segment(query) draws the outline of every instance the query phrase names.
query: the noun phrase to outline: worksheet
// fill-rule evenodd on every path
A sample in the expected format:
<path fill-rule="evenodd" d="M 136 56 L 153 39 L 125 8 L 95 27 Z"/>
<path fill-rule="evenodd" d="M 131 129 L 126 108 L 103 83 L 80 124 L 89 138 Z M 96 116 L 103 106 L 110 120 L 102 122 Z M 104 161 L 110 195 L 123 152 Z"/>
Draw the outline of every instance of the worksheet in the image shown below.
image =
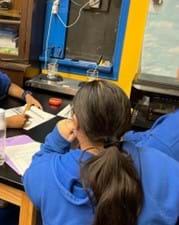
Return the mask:
<path fill-rule="evenodd" d="M 11 108 L 7 110 L 6 109 L 5 116 L 8 117 L 24 113 L 29 116 L 29 117 L 23 128 L 23 129 L 28 130 L 29 130 L 51 119 L 55 117 L 55 115 L 48 113 L 34 106 L 31 106 L 30 110 L 24 112 L 26 106 L 20 106 L 22 107 L 17 107 Z"/>
<path fill-rule="evenodd" d="M 71 119 L 72 117 L 72 107 L 69 103 L 65 108 L 60 111 L 57 115 L 63 118 Z"/>
<path fill-rule="evenodd" d="M 10 165 L 19 175 L 23 175 L 25 171 L 30 165 L 32 160 L 32 156 L 37 152 L 40 150 L 40 145 L 41 143 L 33 141 L 34 142 L 32 142 L 25 144 L 20 144 L 6 147 L 6 160 L 10 161 L 9 162 L 8 165 Z"/>

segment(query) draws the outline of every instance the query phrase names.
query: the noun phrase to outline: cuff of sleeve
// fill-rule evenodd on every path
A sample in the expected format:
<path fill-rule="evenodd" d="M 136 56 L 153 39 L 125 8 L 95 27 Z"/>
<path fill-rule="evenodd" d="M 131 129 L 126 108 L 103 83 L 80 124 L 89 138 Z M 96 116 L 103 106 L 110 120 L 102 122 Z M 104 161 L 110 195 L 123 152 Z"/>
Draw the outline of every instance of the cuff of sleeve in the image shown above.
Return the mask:
<path fill-rule="evenodd" d="M 56 126 L 53 131 L 55 139 L 56 140 L 59 142 L 65 143 L 63 144 L 65 145 L 70 145 L 71 143 L 64 138 L 59 131 L 57 127 L 58 126 Z"/>

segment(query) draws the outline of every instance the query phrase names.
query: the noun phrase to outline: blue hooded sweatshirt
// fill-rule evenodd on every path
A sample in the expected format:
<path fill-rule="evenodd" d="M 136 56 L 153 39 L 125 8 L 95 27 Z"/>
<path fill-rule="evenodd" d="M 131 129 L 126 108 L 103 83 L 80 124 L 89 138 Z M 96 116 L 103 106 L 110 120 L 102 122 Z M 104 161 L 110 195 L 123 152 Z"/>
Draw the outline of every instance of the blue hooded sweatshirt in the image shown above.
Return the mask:
<path fill-rule="evenodd" d="M 56 128 L 46 137 L 45 143 L 41 145 L 41 149 L 38 153 L 34 155 L 31 165 L 26 171 L 23 178 L 24 187 L 26 192 L 36 207 L 40 209 L 43 221 L 43 225 L 91 225 L 94 217 L 94 213 L 87 195 L 82 186 L 80 180 L 80 162 L 93 156 L 89 153 L 85 153 L 79 149 L 70 150 L 70 143 L 64 139 Z M 179 166 L 178 162 L 159 150 L 146 146 L 144 148 L 136 146 L 132 140 L 131 142 L 127 140 L 124 143 L 123 147 L 131 156 L 137 169 L 142 183 L 144 195 L 144 203 L 143 208 L 138 219 L 137 225 L 176 225 L 179 220 Z"/>
<path fill-rule="evenodd" d="M 124 140 L 127 141 L 132 142 L 139 147 L 145 148 L 146 147 L 152 147 L 161 151 L 165 153 L 174 159 L 178 161 L 179 161 L 179 110 L 176 110 L 175 112 L 162 116 L 157 120 L 156 121 L 150 129 L 144 132 L 139 132 L 131 131 L 125 134 L 124 136 Z"/>
<path fill-rule="evenodd" d="M 0 73 L 0 99 L 4 97 L 6 95 L 7 95 L 9 87 L 10 87 L 11 82 L 8 76 L 5 74 L 1 72 Z"/>

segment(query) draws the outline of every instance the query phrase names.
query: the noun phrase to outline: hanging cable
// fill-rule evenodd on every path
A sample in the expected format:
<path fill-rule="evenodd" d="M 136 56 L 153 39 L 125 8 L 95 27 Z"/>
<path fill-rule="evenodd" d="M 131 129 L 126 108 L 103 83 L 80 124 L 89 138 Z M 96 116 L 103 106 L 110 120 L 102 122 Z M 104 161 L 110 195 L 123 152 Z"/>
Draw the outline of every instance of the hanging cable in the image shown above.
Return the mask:
<path fill-rule="evenodd" d="M 70 25 L 66 25 L 62 19 L 57 13 L 56 15 L 57 17 L 65 28 L 70 28 L 74 26 L 78 21 L 80 19 L 82 10 L 88 5 L 90 5 L 88 4 L 92 1 L 91 0 L 87 2 L 79 9 L 78 17 L 77 15 L 77 17 L 74 22 L 73 21 Z M 97 0 L 97 1 L 92 4 L 94 5 L 100 1 L 101 0 Z"/>
<path fill-rule="evenodd" d="M 52 8 L 50 16 L 49 24 L 48 28 L 46 41 L 45 46 L 45 58 L 44 62 L 45 60 L 44 68 L 47 69 L 48 55 L 48 45 L 50 34 L 51 27 L 53 15 L 54 16 L 55 14 L 65 28 L 70 28 L 74 26 L 78 21 L 80 19 L 82 10 L 92 1 L 90 0 L 83 5 L 84 6 L 79 5 L 79 3 L 78 3 L 73 0 L 70 1 L 77 5 L 82 7 L 79 10 L 78 16 L 77 17 L 74 22 L 69 25 L 66 25 L 62 19 L 58 14 L 58 13 L 53 14 L 53 5 Z M 98 0 L 93 3 L 94 5 L 100 1 L 101 0 Z"/>
<path fill-rule="evenodd" d="M 45 46 L 45 66 L 44 64 L 45 69 L 47 69 L 48 55 L 48 43 L 50 35 L 51 26 L 52 20 L 53 15 L 51 11 L 50 17 L 49 24 L 48 28 L 46 41 Z"/>
<path fill-rule="evenodd" d="M 73 0 L 70 1 L 77 6 L 81 6 L 82 5 Z"/>

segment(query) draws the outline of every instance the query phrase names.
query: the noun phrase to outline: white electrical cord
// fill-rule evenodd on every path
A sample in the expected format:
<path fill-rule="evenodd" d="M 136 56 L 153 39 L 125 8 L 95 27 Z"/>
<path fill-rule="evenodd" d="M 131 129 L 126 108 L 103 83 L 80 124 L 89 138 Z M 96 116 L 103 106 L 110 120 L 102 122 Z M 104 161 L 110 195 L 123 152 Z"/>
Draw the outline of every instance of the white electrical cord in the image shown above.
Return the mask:
<path fill-rule="evenodd" d="M 45 46 L 45 57 L 44 64 L 45 62 L 44 68 L 47 69 L 49 68 L 47 68 L 48 56 L 48 43 L 50 35 L 51 26 L 52 20 L 53 15 L 51 11 L 51 13 L 49 23 L 47 34 L 47 36 Z"/>
<path fill-rule="evenodd" d="M 73 0 L 70 1 L 73 3 L 77 6 L 81 6 L 82 5 Z"/>
<path fill-rule="evenodd" d="M 92 1 L 90 0 L 84 4 L 79 10 L 78 16 L 77 17 L 74 22 L 73 21 L 70 25 L 66 25 L 60 16 L 57 14 L 56 15 L 59 20 L 65 28 L 70 28 L 74 26 L 78 21 L 80 19 L 82 10 Z M 94 5 L 100 1 L 101 0 L 98 0 L 94 2 L 93 5 Z"/>
<path fill-rule="evenodd" d="M 45 46 L 45 55 L 44 64 L 45 62 L 44 67 L 46 69 L 48 69 L 47 65 L 48 59 L 48 45 L 50 34 L 52 19 L 53 15 L 55 15 L 58 16 L 57 17 L 65 28 L 69 28 L 75 25 L 78 21 L 80 19 L 82 10 L 89 4 L 91 0 L 90 0 L 84 4 L 79 10 L 78 16 L 77 17 L 73 23 L 69 25 L 66 25 L 59 15 L 57 14 L 59 13 L 56 13 L 54 14 L 53 11 L 54 10 L 53 7 L 54 6 L 53 4 L 50 16 L 49 24 L 48 28 L 46 41 Z M 77 3 L 80 7 L 80 5 L 73 0 L 70 1 L 77 5 Z M 97 0 L 97 1 L 93 3 L 94 5 L 100 1 L 101 0 Z"/>

